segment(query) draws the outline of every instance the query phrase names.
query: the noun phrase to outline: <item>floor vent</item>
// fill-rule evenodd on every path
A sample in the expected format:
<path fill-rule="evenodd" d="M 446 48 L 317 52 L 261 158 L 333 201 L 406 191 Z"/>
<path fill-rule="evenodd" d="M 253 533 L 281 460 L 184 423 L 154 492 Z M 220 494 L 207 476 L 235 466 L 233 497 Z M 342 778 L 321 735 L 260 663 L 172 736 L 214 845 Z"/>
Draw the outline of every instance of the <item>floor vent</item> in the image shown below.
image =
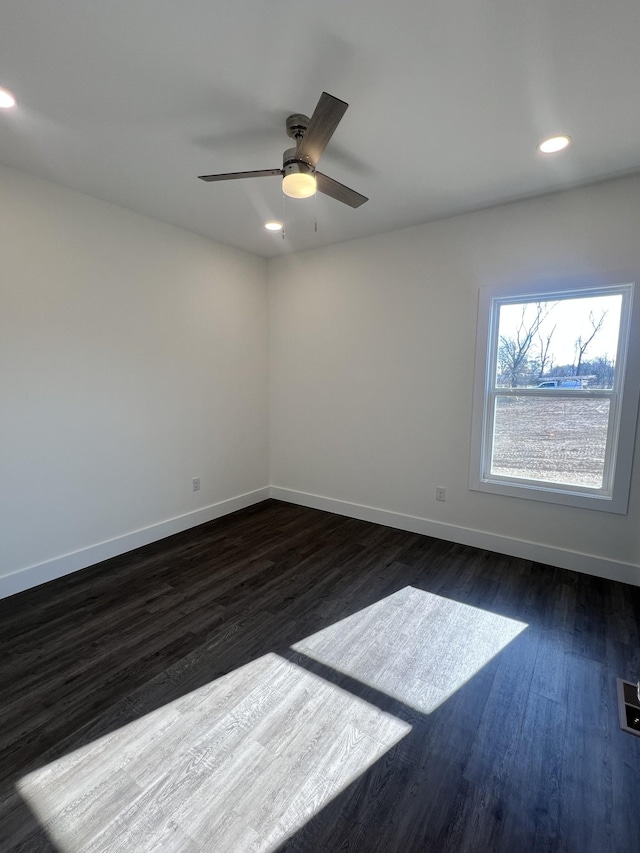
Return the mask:
<path fill-rule="evenodd" d="M 620 726 L 623 730 L 640 737 L 640 706 L 639 689 L 638 685 L 618 678 L 617 683 Z"/>

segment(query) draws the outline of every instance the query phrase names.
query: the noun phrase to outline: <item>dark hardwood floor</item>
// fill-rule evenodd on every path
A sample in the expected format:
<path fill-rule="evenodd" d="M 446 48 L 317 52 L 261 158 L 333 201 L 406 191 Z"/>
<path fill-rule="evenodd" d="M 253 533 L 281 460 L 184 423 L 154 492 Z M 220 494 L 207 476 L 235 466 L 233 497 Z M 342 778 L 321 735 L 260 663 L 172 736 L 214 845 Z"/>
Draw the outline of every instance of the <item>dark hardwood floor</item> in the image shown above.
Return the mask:
<path fill-rule="evenodd" d="M 640 739 L 619 730 L 615 678 L 640 678 L 640 589 L 275 501 L 267 502 L 0 602 L 0 850 L 69 853 L 167 851 L 353 851 L 395 853 L 419 851 L 565 851 L 569 853 L 640 853 Z"/>

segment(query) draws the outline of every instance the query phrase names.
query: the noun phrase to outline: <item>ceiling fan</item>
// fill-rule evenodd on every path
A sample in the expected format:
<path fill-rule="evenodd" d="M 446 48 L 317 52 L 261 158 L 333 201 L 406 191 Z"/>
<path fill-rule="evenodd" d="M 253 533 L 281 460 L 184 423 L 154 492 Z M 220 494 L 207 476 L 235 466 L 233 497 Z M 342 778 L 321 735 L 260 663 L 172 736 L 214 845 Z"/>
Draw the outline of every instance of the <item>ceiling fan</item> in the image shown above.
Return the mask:
<path fill-rule="evenodd" d="M 295 140 L 295 146 L 284 151 L 282 168 L 198 176 L 201 180 L 209 182 L 278 175 L 282 176 L 282 190 L 288 196 L 294 198 L 304 198 L 314 195 L 317 190 L 355 209 L 368 200 L 365 196 L 318 171 L 316 167 L 320 158 L 348 107 L 347 103 L 333 96 L 323 92 L 310 119 L 303 114 L 292 114 L 286 120 L 286 130 L 289 137 Z"/>

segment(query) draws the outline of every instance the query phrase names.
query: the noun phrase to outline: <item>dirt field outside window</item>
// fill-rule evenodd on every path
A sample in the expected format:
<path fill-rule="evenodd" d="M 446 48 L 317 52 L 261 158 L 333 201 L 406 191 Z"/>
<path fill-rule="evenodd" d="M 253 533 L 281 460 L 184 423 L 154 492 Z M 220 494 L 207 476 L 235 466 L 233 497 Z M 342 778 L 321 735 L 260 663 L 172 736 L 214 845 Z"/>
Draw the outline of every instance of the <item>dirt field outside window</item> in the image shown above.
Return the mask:
<path fill-rule="evenodd" d="M 556 397 L 551 390 L 546 397 L 527 397 L 497 396 L 496 401 L 493 453 L 491 474 L 594 488 L 602 488 L 610 401 L 603 399 Z"/>

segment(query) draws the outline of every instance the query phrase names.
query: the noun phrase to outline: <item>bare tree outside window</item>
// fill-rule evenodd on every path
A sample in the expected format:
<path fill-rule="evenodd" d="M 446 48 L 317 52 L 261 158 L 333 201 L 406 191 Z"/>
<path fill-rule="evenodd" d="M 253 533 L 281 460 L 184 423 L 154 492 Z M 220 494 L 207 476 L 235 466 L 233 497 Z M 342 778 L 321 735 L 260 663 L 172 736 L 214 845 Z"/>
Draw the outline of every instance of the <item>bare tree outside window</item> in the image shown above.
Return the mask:
<path fill-rule="evenodd" d="M 537 377 L 539 381 L 545 374 L 553 369 L 554 363 L 553 355 L 550 350 L 552 339 L 557 326 L 554 325 L 548 334 L 544 338 L 540 333 L 538 336 Z"/>
<path fill-rule="evenodd" d="M 575 346 L 577 356 L 577 360 L 575 370 L 575 376 L 581 375 L 581 369 L 585 352 L 588 347 L 601 329 L 608 311 L 603 310 L 598 321 L 596 322 L 593 310 L 589 312 L 589 322 L 591 326 L 591 335 L 587 331 L 585 338 L 581 335 L 577 338 Z"/>
<path fill-rule="evenodd" d="M 526 383 L 530 376 L 535 358 L 535 344 L 536 336 L 540 337 L 540 330 L 546 319 L 556 305 L 539 302 L 537 303 L 526 303 L 522 305 L 519 321 L 513 330 L 511 334 L 500 334 L 498 354 L 498 363 L 500 372 L 514 388 Z M 546 353 L 548 354 L 548 348 L 550 340 L 553 334 L 553 329 L 548 337 Z"/>

